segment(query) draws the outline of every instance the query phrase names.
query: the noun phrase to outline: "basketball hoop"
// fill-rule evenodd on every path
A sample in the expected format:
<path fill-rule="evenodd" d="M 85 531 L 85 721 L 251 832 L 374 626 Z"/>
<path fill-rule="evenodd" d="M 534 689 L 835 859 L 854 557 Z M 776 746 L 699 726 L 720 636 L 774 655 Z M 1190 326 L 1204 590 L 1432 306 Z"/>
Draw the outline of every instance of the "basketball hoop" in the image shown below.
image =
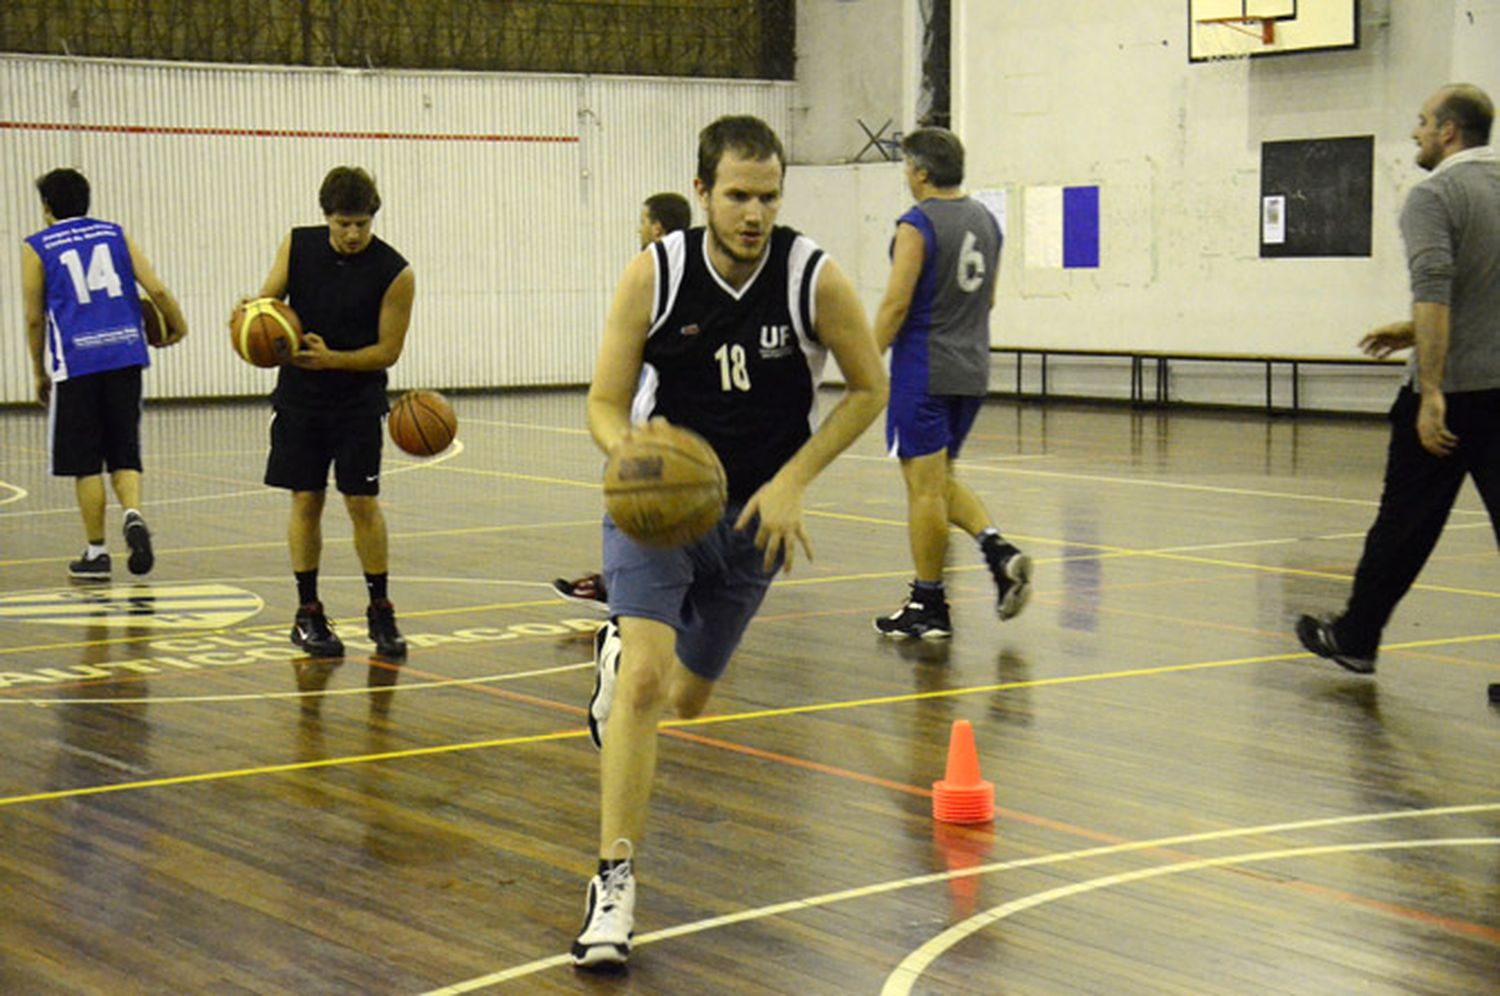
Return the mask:
<path fill-rule="evenodd" d="M 1207 26 L 1221 26 L 1254 37 L 1259 37 L 1263 45 L 1269 46 L 1274 44 L 1276 19 L 1270 18 L 1238 17 L 1229 17 L 1225 18 L 1210 18 L 1197 20 L 1197 24 Z"/>

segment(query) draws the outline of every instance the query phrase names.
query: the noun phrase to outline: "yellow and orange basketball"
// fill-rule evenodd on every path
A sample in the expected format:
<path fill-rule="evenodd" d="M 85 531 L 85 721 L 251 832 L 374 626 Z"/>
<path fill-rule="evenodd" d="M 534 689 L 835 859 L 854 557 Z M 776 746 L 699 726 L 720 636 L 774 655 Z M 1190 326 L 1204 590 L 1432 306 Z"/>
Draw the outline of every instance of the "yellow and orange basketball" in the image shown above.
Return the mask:
<path fill-rule="evenodd" d="M 290 306 L 275 298 L 259 298 L 244 303 L 236 308 L 231 319 L 231 342 L 238 355 L 247 362 L 259 367 L 273 367 L 285 363 L 301 346 L 302 327 L 299 318 Z"/>
<path fill-rule="evenodd" d="M 689 430 L 661 421 L 638 427 L 612 451 L 604 475 L 605 508 L 620 531 L 648 547 L 677 547 L 694 541 L 708 533 L 724 514 L 727 491 L 727 478 L 717 454 L 701 436 Z"/>
<path fill-rule="evenodd" d="M 431 456 L 442 452 L 450 446 L 456 436 L 457 418 L 451 406 L 441 393 L 429 390 L 414 390 L 406 393 L 392 407 L 388 421 L 388 430 L 393 442 L 406 453 L 416 456 Z"/>

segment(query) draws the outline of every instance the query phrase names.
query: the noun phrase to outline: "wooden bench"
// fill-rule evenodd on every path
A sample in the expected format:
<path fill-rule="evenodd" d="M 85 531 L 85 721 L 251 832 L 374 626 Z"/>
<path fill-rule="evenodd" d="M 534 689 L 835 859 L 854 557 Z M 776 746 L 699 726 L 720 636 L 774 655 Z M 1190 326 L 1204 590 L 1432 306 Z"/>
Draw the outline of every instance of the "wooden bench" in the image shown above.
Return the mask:
<path fill-rule="evenodd" d="M 992 345 L 991 355 L 1015 355 L 1015 396 L 1048 400 L 1048 362 L 1050 357 L 1096 358 L 1129 360 L 1130 366 L 1130 401 L 1133 406 L 1170 404 L 1170 366 L 1175 362 L 1261 365 L 1264 369 L 1265 405 L 1267 413 L 1284 412 L 1299 414 L 1301 406 L 1300 376 L 1304 366 L 1401 367 L 1406 361 L 1400 358 L 1377 359 L 1363 356 L 1300 356 L 1247 353 L 1108 349 L 1060 348 L 1005 345 Z M 1274 401 L 1274 373 L 1279 364 L 1290 370 L 1291 404 L 1278 409 Z M 1040 358 L 1040 391 L 1028 396 L 1024 389 L 1025 360 L 1029 355 Z M 1148 364 L 1153 368 L 1153 388 L 1151 400 L 1147 400 L 1145 380 Z"/>

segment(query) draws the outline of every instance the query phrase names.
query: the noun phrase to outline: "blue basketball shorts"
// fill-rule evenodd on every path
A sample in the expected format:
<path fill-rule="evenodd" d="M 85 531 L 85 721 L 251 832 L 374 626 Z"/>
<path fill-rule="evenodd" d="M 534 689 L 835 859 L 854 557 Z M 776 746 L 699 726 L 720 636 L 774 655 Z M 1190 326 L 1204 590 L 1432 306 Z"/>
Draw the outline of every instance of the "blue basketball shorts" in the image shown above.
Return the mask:
<path fill-rule="evenodd" d="M 933 395 L 922 393 L 892 391 L 887 410 L 886 440 L 889 454 L 904 459 L 924 456 L 946 449 L 950 458 L 956 458 L 975 421 L 983 399 L 975 396 Z"/>
<path fill-rule="evenodd" d="M 672 627 L 677 632 L 676 655 L 690 671 L 710 682 L 723 674 L 748 625 L 760 607 L 780 564 L 768 572 L 763 567 L 764 553 L 755 546 L 756 521 L 740 532 L 732 527 L 742 508 L 732 504 L 710 534 L 692 544 L 671 550 L 644 546 L 623 534 L 606 514 L 603 524 L 603 571 L 611 616 L 650 619 Z"/>

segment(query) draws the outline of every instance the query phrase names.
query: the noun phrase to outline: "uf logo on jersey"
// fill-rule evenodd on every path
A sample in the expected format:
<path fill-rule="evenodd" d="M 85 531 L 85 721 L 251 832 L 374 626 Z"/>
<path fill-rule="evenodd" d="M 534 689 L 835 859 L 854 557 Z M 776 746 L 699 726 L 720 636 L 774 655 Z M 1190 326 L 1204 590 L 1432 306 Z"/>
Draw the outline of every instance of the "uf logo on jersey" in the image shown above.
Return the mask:
<path fill-rule="evenodd" d="M 784 325 L 763 325 L 760 332 L 760 355 L 765 359 L 783 357 L 791 353 L 791 345 L 792 333 L 790 326 Z"/>

